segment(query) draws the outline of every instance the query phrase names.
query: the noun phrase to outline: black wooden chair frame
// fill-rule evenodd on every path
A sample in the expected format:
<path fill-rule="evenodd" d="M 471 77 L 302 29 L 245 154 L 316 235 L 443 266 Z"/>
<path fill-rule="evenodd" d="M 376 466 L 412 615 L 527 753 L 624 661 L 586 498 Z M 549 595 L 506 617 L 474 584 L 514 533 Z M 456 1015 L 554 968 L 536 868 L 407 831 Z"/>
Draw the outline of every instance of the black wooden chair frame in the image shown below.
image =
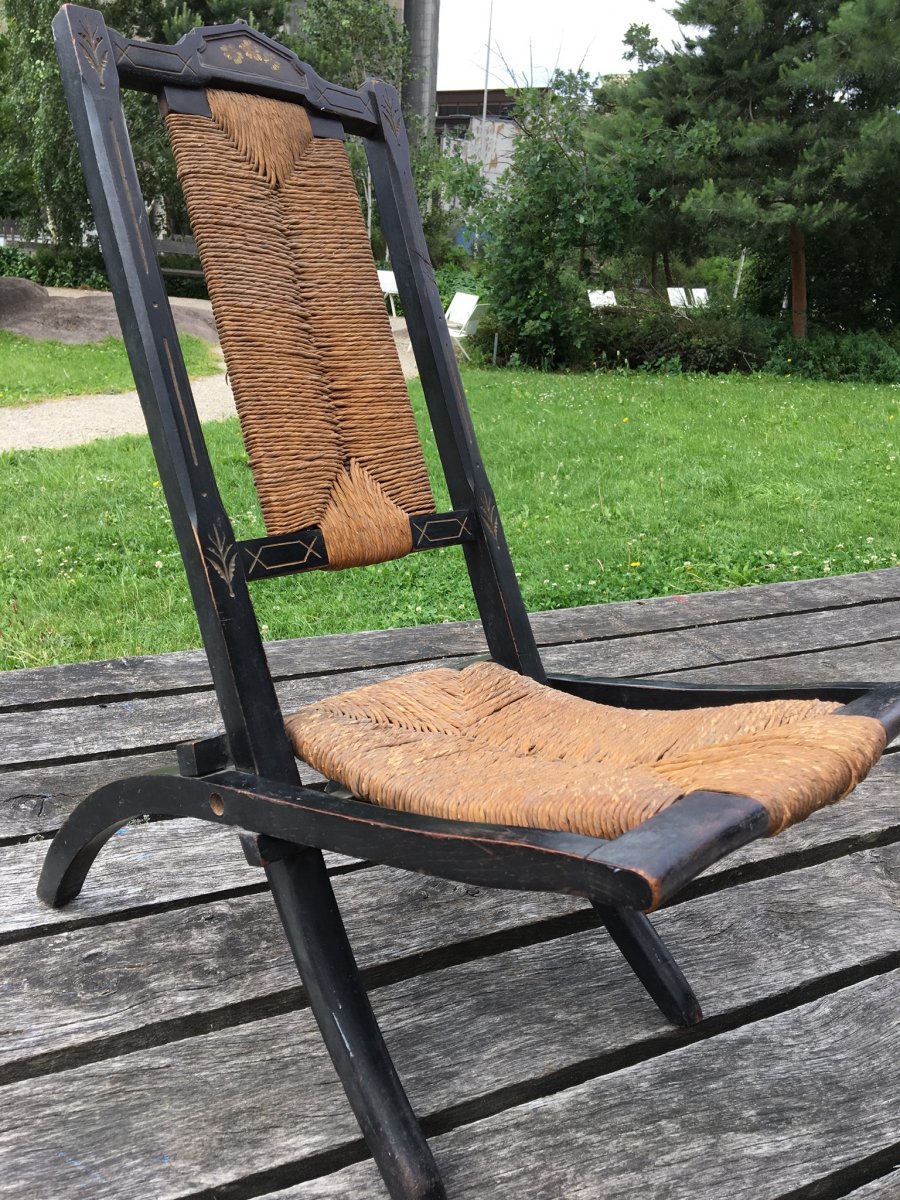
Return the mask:
<path fill-rule="evenodd" d="M 900 688 L 860 684 L 807 687 L 679 687 L 647 681 L 547 675 L 541 663 L 476 440 L 418 215 L 399 100 L 394 87 L 372 79 L 356 92 L 327 83 L 288 50 L 242 23 L 192 31 L 174 47 L 130 40 L 107 28 L 100 12 L 67 4 L 53 21 L 57 48 L 100 240 L 159 471 L 183 558 L 222 714 L 225 734 L 179 747 L 179 773 L 132 778 L 101 788 L 75 810 L 50 846 L 38 892 L 49 904 L 62 905 L 76 897 L 95 857 L 115 830 L 138 814 L 189 816 L 238 828 L 249 860 L 265 869 L 314 1014 L 387 1188 L 393 1197 L 442 1197 L 443 1184 L 373 1017 L 337 908 L 320 851 L 333 851 L 482 886 L 563 892 L 586 897 L 653 998 L 671 1021 L 690 1025 L 702 1016 L 696 998 L 646 916 L 713 861 L 766 832 L 768 812 L 751 797 L 698 791 L 613 842 L 571 834 L 443 820 L 373 806 L 327 786 L 303 786 L 285 730 L 246 581 L 307 568 L 285 549 L 300 536 L 315 539 L 316 530 L 238 543 L 220 498 L 192 398 L 142 199 L 121 107 L 120 84 L 157 94 L 163 112 L 208 113 L 205 88 L 238 89 L 303 104 L 317 137 L 362 136 L 453 510 L 414 526 L 415 549 L 460 543 L 493 660 L 569 693 L 626 707 L 683 708 L 753 699 L 814 697 L 838 700 L 847 712 L 877 717 L 892 737 L 900 727 Z"/>

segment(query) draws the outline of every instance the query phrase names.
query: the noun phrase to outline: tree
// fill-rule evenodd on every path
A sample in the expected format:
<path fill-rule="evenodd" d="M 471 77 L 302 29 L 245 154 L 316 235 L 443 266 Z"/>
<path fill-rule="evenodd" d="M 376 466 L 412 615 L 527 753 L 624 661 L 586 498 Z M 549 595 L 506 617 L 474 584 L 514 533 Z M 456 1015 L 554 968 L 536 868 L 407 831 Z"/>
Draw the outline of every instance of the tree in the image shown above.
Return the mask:
<path fill-rule="evenodd" d="M 510 165 L 488 200 L 483 223 L 488 232 L 484 247 L 485 270 L 494 314 L 511 329 L 519 353 L 529 362 L 546 363 L 584 360 L 589 353 L 590 312 L 587 300 L 588 282 L 608 256 L 624 247 L 629 223 L 637 209 L 633 179 L 620 166 L 591 152 L 588 133 L 596 116 L 593 83 L 584 72 L 556 73 L 546 90 L 526 89 L 518 94 L 514 116 L 520 128 Z"/>
<path fill-rule="evenodd" d="M 701 30 L 645 73 L 650 93 L 670 107 L 670 121 L 679 124 L 713 123 L 718 139 L 712 175 L 688 197 L 685 207 L 706 222 L 722 222 L 763 244 L 776 237 L 789 247 L 793 333 L 804 338 L 807 327 L 807 240 L 812 234 L 818 243 L 859 226 L 868 203 L 849 177 L 874 128 L 884 121 L 892 125 L 898 94 L 892 57 L 898 46 L 897 21 L 888 20 L 890 5 L 882 0 L 704 0 L 681 0 L 673 12 L 681 24 Z M 880 14 L 879 34 L 893 43 L 893 51 L 886 52 L 872 33 L 871 22 Z M 895 168 L 886 173 L 899 183 Z"/>
<path fill-rule="evenodd" d="M 4 12 L 0 3 L 0 149 L 0 217 L 20 219 L 28 213 L 34 190 L 30 160 L 13 151 L 17 141 L 17 115 L 13 107 L 8 90 L 3 87 L 3 81 L 8 78 L 12 51 L 8 33 L 3 30 Z"/>
<path fill-rule="evenodd" d="M 900 181 L 900 28 L 893 0 L 860 0 L 842 4 L 830 27 L 817 68 L 849 109 L 851 129 L 842 148 L 834 174 L 848 205 L 847 224 L 816 265 L 817 277 L 824 286 L 818 288 L 817 306 L 836 325 L 891 328 L 900 316 L 900 220 L 897 213 Z"/>
<path fill-rule="evenodd" d="M 0 59 L 0 88 L 5 94 L 2 112 L 11 159 L 30 167 L 25 176 L 26 196 L 21 197 L 23 225 L 33 233 L 46 229 L 59 245 L 79 245 L 85 228 L 91 227 L 92 219 L 60 81 L 51 28 L 59 0 L 5 0 L 8 23 L 8 52 L 5 63 Z M 220 23 L 246 17 L 265 32 L 276 35 L 284 21 L 288 6 L 287 0 L 272 0 L 249 13 L 234 1 L 171 5 L 163 0 L 143 4 L 130 0 L 112 0 L 103 6 L 106 23 L 129 36 L 140 36 L 155 41 L 170 41 L 196 25 Z M 173 212 L 177 211 L 179 194 L 172 159 L 152 99 L 126 92 L 126 114 L 144 195 L 163 198 Z"/>
<path fill-rule="evenodd" d="M 8 35 L 0 37 L 0 133 L 6 137 L 4 165 L 0 170 L 0 201 L 32 234 L 47 229 L 58 245 L 78 245 L 92 218 L 61 86 L 50 28 L 59 0 L 7 0 Z M 248 11 L 233 0 L 150 1 L 108 0 L 103 9 L 107 24 L 128 36 L 171 43 L 195 26 L 228 23 L 240 18 L 291 46 L 325 78 L 356 88 L 371 74 L 400 85 L 406 59 L 407 39 L 404 27 L 386 0 L 311 0 L 302 14 L 296 39 L 283 33 L 290 0 L 266 0 Z M 143 195 L 158 202 L 170 232 L 187 232 L 187 217 L 165 133 L 152 97 L 127 91 L 123 100 Z M 449 225 L 468 211 L 479 188 L 478 171 L 460 160 L 441 157 L 431 130 L 416 149 L 416 180 L 434 246 L 449 246 Z M 361 147 L 350 139 L 348 147 L 365 210 L 373 212 L 371 184 Z"/>
<path fill-rule="evenodd" d="M 410 149 L 413 177 L 427 246 L 433 263 L 439 266 L 455 254 L 465 258 L 465 253 L 455 246 L 454 235 L 458 228 L 470 227 L 476 223 L 487 188 L 479 161 L 466 161 L 459 143 L 442 146 L 433 130 L 423 131 Z"/>
<path fill-rule="evenodd" d="M 698 169 L 714 155 L 719 137 L 713 123 L 704 120 L 680 124 L 673 116 L 672 102 L 660 89 L 649 86 L 653 71 L 643 70 L 624 77 L 611 77 L 596 92 L 598 113 L 589 126 L 587 138 L 590 153 L 597 159 L 596 169 L 603 178 L 617 171 L 626 173 L 632 181 L 634 206 L 622 235 L 630 253 L 650 266 L 647 272 L 652 290 L 659 291 L 659 267 L 661 263 L 666 286 L 675 284 L 672 263 L 674 257 L 689 261 L 705 248 L 705 231 L 685 208 L 684 201 L 698 180 Z M 646 27 L 633 27 L 626 38 L 639 48 L 627 56 L 654 67 L 662 58 Z"/>
<path fill-rule="evenodd" d="M 380 78 L 400 87 L 409 51 L 408 36 L 394 9 L 384 0 L 310 0 L 300 14 L 295 44 L 298 54 L 324 78 L 357 89 L 370 76 Z"/>
<path fill-rule="evenodd" d="M 295 48 L 324 78 L 356 89 L 370 76 L 384 79 L 399 89 L 407 66 L 409 43 L 407 33 L 394 8 L 384 0 L 309 0 L 299 19 Z M 455 223 L 465 223 L 484 191 L 478 166 L 467 163 L 456 153 L 443 153 L 432 129 L 415 130 L 411 152 L 414 180 L 431 257 L 438 264 L 449 252 L 452 245 L 451 230 Z M 356 139 L 348 139 L 347 148 L 372 241 L 379 241 L 371 178 L 364 152 Z"/>

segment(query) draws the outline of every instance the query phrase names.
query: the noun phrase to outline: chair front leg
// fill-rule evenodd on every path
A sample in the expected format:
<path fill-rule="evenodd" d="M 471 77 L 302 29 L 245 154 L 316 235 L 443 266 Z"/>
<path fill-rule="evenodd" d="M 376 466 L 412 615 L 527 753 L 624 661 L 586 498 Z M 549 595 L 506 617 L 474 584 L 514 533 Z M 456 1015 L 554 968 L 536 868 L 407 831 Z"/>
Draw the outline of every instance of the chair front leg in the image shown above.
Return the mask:
<path fill-rule="evenodd" d="M 445 1200 L 446 1195 L 438 1169 L 396 1071 L 362 983 L 320 851 L 263 837 L 243 840 L 249 858 L 265 868 L 273 896 L 315 1018 L 366 1141 L 393 1200 Z M 254 843 L 259 855 L 257 860 L 248 842 Z"/>
<path fill-rule="evenodd" d="M 646 914 L 636 911 L 616 908 L 592 900 L 594 910 L 634 972 L 664 1016 L 674 1024 L 686 1027 L 694 1025 L 702 1019 L 702 1011 L 698 1000 L 687 980 Z"/>

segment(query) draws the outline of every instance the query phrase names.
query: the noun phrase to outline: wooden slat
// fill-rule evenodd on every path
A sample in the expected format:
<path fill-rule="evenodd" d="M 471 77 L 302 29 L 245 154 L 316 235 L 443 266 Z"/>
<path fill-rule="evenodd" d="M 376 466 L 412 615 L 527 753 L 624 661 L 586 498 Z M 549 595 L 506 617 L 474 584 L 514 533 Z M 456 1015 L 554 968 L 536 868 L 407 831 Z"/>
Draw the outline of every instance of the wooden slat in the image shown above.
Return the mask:
<path fill-rule="evenodd" d="M 178 742 L 207 736 L 221 731 L 222 723 L 215 697 L 211 692 L 195 692 L 175 697 L 158 696 L 88 707 L 65 707 L 0 714 L 0 764 L 26 764 L 30 761 L 49 761 L 104 753 L 175 746 Z M 279 697 L 287 712 L 335 692 L 333 678 L 314 678 L 287 681 L 279 686 Z M 347 673 L 341 676 L 340 689 L 360 687 L 394 675 L 439 664 L 427 663 Z"/>
<path fill-rule="evenodd" d="M 900 601 L 869 607 L 759 619 L 752 622 L 709 626 L 690 630 L 638 635 L 619 641 L 555 647 L 546 651 L 543 658 L 551 671 L 621 675 L 652 675 L 689 668 L 694 670 L 718 664 L 752 660 L 752 665 L 744 670 L 753 673 L 759 660 L 878 640 L 893 638 L 900 642 L 900 605 Z M 879 645 L 880 652 L 891 654 L 888 646 Z"/>
<path fill-rule="evenodd" d="M 894 971 L 791 1011 L 525 1105 L 434 1139 L 432 1145 L 453 1200 L 545 1200 L 549 1197 L 583 1200 L 612 1195 L 617 1200 L 698 1200 L 779 1200 L 866 1156 L 894 1145 L 900 1136 L 900 1076 L 896 1069 L 896 1041 L 900 1028 L 900 971 Z M 304 1184 L 270 1193 L 260 1200 L 364 1200 L 384 1195 L 371 1162 Z M 888 1198 L 896 1194 L 875 1190 L 871 1195 Z"/>
<path fill-rule="evenodd" d="M 872 1181 L 868 1184 L 849 1193 L 845 1200 L 896 1200 L 900 1195 L 900 1169 L 899 1169 Z"/>
<path fill-rule="evenodd" d="M 357 1138 L 356 1129 L 305 1009 L 7 1086 L 0 1124 L 0 1195 L 70 1197 L 89 1184 L 92 1197 L 172 1197 L 289 1164 Z M 763 1129 L 775 1144 L 786 1120 L 781 1090 L 812 1087 L 797 1071 L 845 1081 L 821 1092 L 842 1101 L 818 1106 L 848 1123 L 841 1140 L 857 1137 L 860 1157 L 871 1152 L 897 1131 L 900 1080 L 894 1070 L 900 971 L 858 987 L 851 1004 L 845 991 L 611 1076 L 555 1095 L 437 1141 L 453 1196 L 498 1194 L 483 1174 L 473 1186 L 461 1170 L 489 1172 L 502 1158 L 497 1135 L 486 1154 L 469 1146 L 474 1130 L 502 1128 L 511 1152 L 554 1155 L 554 1136 L 531 1132 L 546 1106 L 563 1105 L 560 1131 L 572 1130 L 569 1162 L 589 1164 L 596 1196 L 600 1169 L 640 1172 L 657 1154 L 664 1158 L 682 1139 L 668 1136 L 674 1114 L 664 1107 L 651 1119 L 658 1078 L 677 1060 L 675 1100 L 689 1148 L 709 1120 L 709 1137 L 729 1117 L 739 1130 Z M 536 1079 L 552 1090 L 554 1074 L 580 1064 L 590 1073 L 609 1071 L 626 1048 L 642 1057 L 679 1044 L 604 938 L 594 931 L 467 962 L 375 990 L 372 998 L 414 1103 L 423 1115 L 509 1087 L 506 1104 L 516 1103 L 515 1089 Z M 660 917 L 662 933 L 690 967 L 713 1021 L 738 1020 L 748 1005 L 800 1002 L 824 975 L 872 962 L 900 948 L 897 858 L 881 851 L 679 906 Z M 751 1087 L 750 1063 L 772 1075 L 773 1109 L 728 1107 L 729 1088 Z M 578 1196 L 530 1163 L 539 1192 L 504 1185 L 503 1195 Z M 614 1151 L 611 1164 L 608 1109 L 615 1106 Z M 769 1166 L 747 1171 L 743 1174 L 762 1186 Z M 806 1104 L 798 1102 L 790 1121 L 803 1119 Z M 336 1192 L 350 1196 L 379 1195 L 375 1190 Z M 635 1112 L 642 1113 L 641 1137 L 635 1136 Z M 642 1194 L 669 1195 L 658 1185 Z"/>
<path fill-rule="evenodd" d="M 55 764 L 0 774 L 0 840 L 7 840 L 56 830 L 79 801 L 96 788 L 127 776 L 151 773 L 176 766 L 175 752 L 171 749 L 163 751 L 87 760 L 82 762 Z"/>
<path fill-rule="evenodd" d="M 0 1064 L 9 1065 L 21 1059 L 136 1030 L 156 1022 L 174 1020 L 297 990 L 297 972 L 269 893 L 223 900 L 119 923 L 82 928 L 0 948 L 0 978 L 10 981 L 0 995 L 0 1026 L 6 1035 L 0 1046 Z M 359 962 L 364 968 L 384 965 L 586 909 L 584 900 L 555 895 L 472 889 L 383 867 L 373 867 L 334 878 L 334 888 Z"/>
<path fill-rule="evenodd" d="M 0 949 L 0 977 L 10 981 L 0 999 L 0 1025 L 6 1032 L 0 1060 L 9 1070 L 18 1062 L 133 1031 L 295 991 L 299 982 L 269 896 L 261 895 L 213 903 L 203 908 L 157 914 L 117 926 L 82 929 Z M 792 940 L 801 933 L 817 946 L 804 971 L 832 971 L 858 963 L 861 944 L 871 958 L 900 949 L 900 848 L 859 855 L 680 906 L 654 919 L 705 997 L 717 988 L 704 941 L 717 922 L 727 926 L 736 955 L 750 955 L 759 969 L 754 995 L 804 980 L 794 973 Z M 381 869 L 335 878 L 335 888 L 358 959 L 364 968 L 400 961 L 584 908 L 579 902 L 560 897 L 493 892 L 473 893 Z M 613 981 L 618 963 L 620 987 L 633 998 L 637 993 L 627 969 L 598 930 L 559 943 L 560 962 L 570 952 L 563 947 L 585 945 L 586 965 L 600 951 Z M 544 972 L 547 959 L 539 946 L 518 954 Z M 736 966 L 729 972 L 736 988 L 749 974 Z M 774 933 L 759 913 L 778 913 Z M 809 904 L 810 889 L 816 889 L 816 903 Z M 824 918 L 828 928 L 819 931 L 816 923 Z M 869 926 L 878 931 L 870 941 Z"/>
<path fill-rule="evenodd" d="M 0 673 L 0 711 L 64 703 L 89 704 L 112 697 L 124 698 L 180 691 L 211 690 L 212 683 L 204 650 L 194 650 L 166 654 L 73 664 Z M 459 623 L 295 639 L 267 643 L 266 650 L 272 672 L 277 679 L 336 673 L 452 655 L 486 652 L 486 647 L 477 622 Z"/>
<path fill-rule="evenodd" d="M 168 1019 L 266 996 L 297 985 L 268 894 L 154 914 L 118 927 L 113 941 L 107 925 L 34 939 L 27 945 L 0 948 L 0 978 L 16 978 L 16 985 L 0 998 L 0 1027 L 11 1030 L 16 1020 L 1 1016 L 10 1004 L 14 1015 L 26 994 L 36 1010 L 24 1032 L 9 1038 L 0 1054 L 3 1062 L 131 1029 L 135 1023 Z M 45 845 L 33 844 L 0 851 L 12 865 L 0 891 L 8 899 L 0 916 L 10 929 L 42 929 L 169 900 L 203 896 L 261 881 L 258 874 L 247 867 L 231 833 L 214 827 L 179 821 L 135 828 L 129 835 L 130 846 L 115 845 L 99 859 L 81 897 L 65 909 L 48 910 L 33 893 Z M 355 945 L 365 965 L 414 954 L 583 909 L 583 902 L 562 897 L 473 889 L 378 866 L 334 880 L 335 888 Z M 852 800 L 775 838 L 756 843 L 712 868 L 710 874 L 750 869 L 761 861 L 775 869 L 779 857 L 824 851 L 830 843 L 843 844 L 850 831 L 859 843 L 879 837 L 884 820 L 900 826 L 900 811 L 896 802 L 900 756 L 892 756 L 876 778 L 863 785 L 860 804 Z M 138 983 L 130 965 L 147 957 L 147 945 L 157 947 L 156 965 Z M 113 986 L 122 1004 L 107 1005 L 105 993 L 110 980 L 123 969 L 129 984 Z M 81 965 L 74 971 L 61 1000 L 58 989 L 70 959 Z M 213 965 L 234 959 L 224 983 Z M 399 947 L 391 948 L 391 931 L 405 929 Z M 175 980 L 169 950 L 180 947 Z M 129 866 L 144 863 L 137 886 Z M 246 961 L 228 948 L 245 945 Z M 45 1044 L 47 1030 L 62 1040 Z M 101 965 L 103 983 L 97 988 L 97 965 Z M 895 862 L 893 846 L 883 861 Z M 168 970 L 160 977 L 157 970 L 168 961 Z M 141 993 L 131 1008 L 134 989 Z M 187 964 L 181 977 L 181 954 Z"/>
<path fill-rule="evenodd" d="M 747 587 L 724 592 L 702 593 L 604 604 L 532 614 L 532 622 L 538 643 L 544 646 L 760 618 L 830 608 L 875 604 L 896 599 L 900 591 L 900 567 L 848 576 Z M 0 673 L 0 710 L 67 702 L 86 703 L 113 696 L 121 697 L 180 689 L 209 689 L 211 683 L 204 651 L 184 652 Z M 321 674 L 486 651 L 478 622 L 462 622 L 346 635 L 331 635 L 269 643 L 266 648 L 273 673 L 277 679 L 309 674 Z"/>
<path fill-rule="evenodd" d="M 575 642 L 584 638 L 604 636 L 603 631 L 612 631 L 613 635 L 740 621 L 895 600 L 900 596 L 900 567 L 830 578 L 748 586 L 720 592 L 691 593 L 634 601 L 620 601 L 537 614 L 533 617 L 540 644 Z"/>
<path fill-rule="evenodd" d="M 660 673 L 659 678 L 704 684 L 732 683 L 736 684 L 753 683 L 777 684 L 783 682 L 802 684 L 826 681 L 860 681 L 893 682 L 900 679 L 900 641 L 891 641 L 860 644 L 840 649 L 805 651 L 799 646 L 795 653 L 781 657 Z"/>
<path fill-rule="evenodd" d="M 435 1147 L 454 1197 L 488 1197 L 497 1177 L 503 1176 L 505 1193 L 525 1199 L 548 1196 L 588 1197 L 599 1185 L 620 1198 L 664 1194 L 672 1200 L 770 1200 L 817 1180 L 900 1139 L 900 1076 L 896 1069 L 896 1040 L 900 1030 L 900 971 L 825 997 L 804 1007 L 622 1073 L 531 1105 L 525 1110 L 457 1132 Z M 645 1128 L 660 1131 L 677 1122 L 678 1137 L 635 1138 L 634 1113 L 640 1111 Z M 585 1139 L 578 1130 L 592 1127 L 604 1130 L 601 1138 Z M 520 1133 L 517 1146 L 509 1139 L 513 1128 Z"/>
<path fill-rule="evenodd" d="M 207 691 L 179 696 L 176 701 L 157 697 L 105 704 L 101 707 L 66 707 L 0 715 L 0 766 L 90 755 L 110 750 L 154 749 L 218 730 L 221 723 L 213 695 Z M 753 657 L 753 678 L 758 658 L 842 643 L 849 637 L 845 612 L 806 614 L 754 622 L 750 625 L 707 626 L 699 630 L 636 636 L 618 641 L 553 649 L 545 655 L 550 670 L 640 675 L 690 668 L 694 670 L 721 660 Z M 339 684 L 329 677 L 286 681 L 279 686 L 279 694 L 286 711 L 339 690 L 356 687 L 415 668 L 410 664 L 401 667 L 343 673 Z M 878 647 L 883 661 L 881 678 L 900 668 L 900 605 L 899 601 L 866 610 L 868 637 L 898 637 L 896 644 Z M 439 664 L 433 661 L 416 665 L 418 670 Z"/>

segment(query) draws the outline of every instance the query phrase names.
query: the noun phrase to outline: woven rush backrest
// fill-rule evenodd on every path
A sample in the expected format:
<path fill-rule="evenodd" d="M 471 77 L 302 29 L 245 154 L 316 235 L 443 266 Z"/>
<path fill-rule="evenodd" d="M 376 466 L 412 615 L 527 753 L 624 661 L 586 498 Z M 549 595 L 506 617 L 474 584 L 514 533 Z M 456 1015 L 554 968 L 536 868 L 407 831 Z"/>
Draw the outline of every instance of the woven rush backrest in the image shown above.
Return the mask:
<path fill-rule="evenodd" d="M 300 104 L 241 92 L 207 89 L 210 116 L 168 112 L 166 123 L 202 264 L 268 534 L 284 534 L 316 526 L 322 531 L 330 567 L 362 565 L 398 557 L 413 549 L 409 515 L 433 512 L 435 507 L 417 431 L 343 141 L 314 135 L 307 113 Z"/>

